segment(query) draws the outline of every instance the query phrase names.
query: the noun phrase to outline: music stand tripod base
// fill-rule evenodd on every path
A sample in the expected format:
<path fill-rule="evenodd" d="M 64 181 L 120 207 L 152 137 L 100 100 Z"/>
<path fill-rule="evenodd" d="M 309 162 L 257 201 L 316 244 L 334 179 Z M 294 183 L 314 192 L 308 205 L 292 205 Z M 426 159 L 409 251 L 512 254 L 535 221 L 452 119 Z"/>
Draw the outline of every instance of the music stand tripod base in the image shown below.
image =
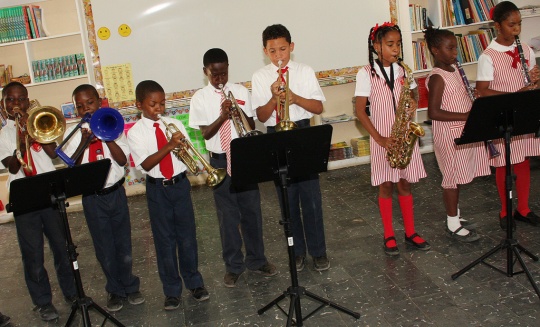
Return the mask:
<path fill-rule="evenodd" d="M 288 186 L 290 178 L 303 177 L 322 172 L 327 170 L 328 157 L 332 130 L 330 125 L 317 126 L 255 136 L 247 138 L 236 138 L 231 143 L 232 185 L 247 185 L 272 180 L 281 188 L 280 197 L 282 201 L 282 219 L 279 223 L 283 225 L 287 244 L 290 277 L 292 285 L 275 299 L 256 312 L 260 315 L 275 305 L 287 316 L 287 326 L 292 326 L 293 322 L 297 326 L 302 326 L 304 320 L 309 318 L 323 307 L 328 306 L 341 311 L 358 319 L 361 315 L 307 290 L 298 283 L 292 231 L 290 225 L 290 211 L 288 197 Z M 318 307 L 303 318 L 300 304 L 302 296 L 321 303 Z M 290 299 L 288 313 L 278 304 L 288 296 Z"/>
<path fill-rule="evenodd" d="M 521 255 L 523 253 L 530 257 L 534 262 L 540 259 L 519 244 L 517 239 L 513 235 L 512 188 L 513 178 L 511 164 L 511 142 L 513 136 L 535 133 L 537 138 L 540 133 L 540 112 L 537 107 L 540 102 L 540 90 L 528 91 L 504 94 L 479 98 L 475 100 L 460 138 L 454 140 L 457 145 L 504 138 L 506 172 L 505 181 L 505 188 L 507 208 L 506 215 L 507 219 L 506 236 L 498 245 L 450 277 L 454 280 L 478 264 L 482 263 L 508 277 L 512 277 L 517 274 L 525 273 L 537 295 L 540 299 L 540 291 Z M 499 250 L 507 250 L 506 272 L 484 261 Z M 514 254 L 523 271 L 514 272 L 514 266 L 515 262 Z"/>
<path fill-rule="evenodd" d="M 78 195 L 90 195 L 103 188 L 111 164 L 110 158 L 69 168 L 57 170 L 20 179 L 11 182 L 10 187 L 9 211 L 17 215 L 52 207 L 58 210 L 64 229 L 68 255 L 74 277 L 77 294 L 77 299 L 72 305 L 72 309 L 65 326 L 71 326 L 76 314 L 80 310 L 84 327 L 93 327 L 89 314 L 89 309 L 93 309 L 103 316 L 102 327 L 108 321 L 119 327 L 125 326 L 93 301 L 90 297 L 86 296 L 83 287 L 80 272 L 78 268 L 76 247 L 72 239 L 66 209 L 66 199 Z M 34 201 L 28 203 L 29 196 Z"/>

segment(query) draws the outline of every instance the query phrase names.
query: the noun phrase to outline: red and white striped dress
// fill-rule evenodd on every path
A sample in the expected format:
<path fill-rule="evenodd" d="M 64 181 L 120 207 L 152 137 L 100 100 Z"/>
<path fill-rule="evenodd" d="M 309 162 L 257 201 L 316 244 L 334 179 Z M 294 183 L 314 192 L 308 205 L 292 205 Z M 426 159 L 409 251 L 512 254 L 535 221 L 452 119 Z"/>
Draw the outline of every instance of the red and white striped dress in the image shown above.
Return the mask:
<path fill-rule="evenodd" d="M 522 69 L 519 63 L 516 68 L 512 68 L 513 57 L 504 52 L 497 50 L 490 45 L 482 54 L 491 58 L 493 65 L 493 80 L 490 81 L 489 88 L 497 91 L 506 92 L 515 92 L 525 86 L 525 81 Z M 526 134 L 512 137 L 510 145 L 511 153 L 511 164 L 516 164 L 524 161 L 527 157 L 540 155 L 540 139 L 534 137 L 534 134 Z M 505 166 L 505 152 L 503 138 L 492 141 L 501 155 L 495 158 L 490 159 L 490 166 L 499 167 Z M 530 63 L 530 49 L 526 44 L 522 44 L 525 59 Z"/>
<path fill-rule="evenodd" d="M 488 158 L 489 156 L 483 142 L 479 142 L 461 145 L 456 145 L 454 139 L 460 137 L 465 124 L 465 121 L 441 121 L 433 120 L 432 130 L 433 132 L 434 150 L 439 167 L 443 177 L 441 186 L 446 189 L 456 189 L 458 184 L 466 184 L 471 182 L 475 177 L 489 175 L 490 173 Z M 454 72 L 449 72 L 439 68 L 434 68 L 426 80 L 426 87 L 428 87 L 430 77 L 434 75 L 439 75 L 444 81 L 445 85 L 442 97 L 441 109 L 450 112 L 461 113 L 470 112 L 472 105 L 472 101 L 469 97 L 458 70 L 454 67 Z"/>
<path fill-rule="evenodd" d="M 386 158 L 387 150 L 376 143 L 372 137 L 370 137 L 371 182 L 374 187 L 388 181 L 396 183 L 401 179 L 405 179 L 412 184 L 427 176 L 421 157 L 417 141 L 414 147 L 410 164 L 404 169 L 391 168 Z M 368 97 L 370 104 L 370 110 L 371 114 L 370 119 L 376 130 L 384 137 L 390 137 L 393 124 L 395 120 L 395 115 L 391 91 L 387 85 L 383 76 L 371 76 L 371 66 L 367 65 L 362 68 L 365 71 L 361 74 L 368 74 L 371 85 L 371 91 Z M 404 69 L 394 63 L 395 77 L 393 94 L 397 107 L 404 80 Z"/>

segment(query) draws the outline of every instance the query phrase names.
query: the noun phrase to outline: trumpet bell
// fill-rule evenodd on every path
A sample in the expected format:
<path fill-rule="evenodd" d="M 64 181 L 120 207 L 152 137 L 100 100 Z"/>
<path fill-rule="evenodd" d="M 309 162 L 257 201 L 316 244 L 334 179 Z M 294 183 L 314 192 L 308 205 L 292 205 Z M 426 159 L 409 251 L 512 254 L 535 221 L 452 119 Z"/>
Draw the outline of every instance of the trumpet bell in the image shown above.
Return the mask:
<path fill-rule="evenodd" d="M 35 107 L 30 110 L 28 114 L 29 114 L 27 127 L 28 133 L 33 139 L 40 143 L 46 144 L 54 142 L 58 138 L 64 135 L 66 128 L 66 123 L 62 113 L 56 108 L 48 106 L 41 107 Z"/>
<path fill-rule="evenodd" d="M 117 110 L 112 108 L 105 107 L 101 108 L 94 112 L 89 122 L 90 128 L 94 134 L 97 138 L 103 141 L 114 141 L 120 136 L 124 129 L 124 120 L 121 114 Z"/>
<path fill-rule="evenodd" d="M 227 173 L 225 169 L 221 168 L 217 168 L 219 169 L 215 169 L 212 171 L 208 171 L 208 176 L 206 180 L 206 184 L 211 187 L 213 187 L 220 184 L 225 178 Z"/>
<path fill-rule="evenodd" d="M 289 131 L 298 128 L 297 124 L 293 121 L 287 120 L 283 120 L 281 121 L 275 125 L 275 129 L 277 132 L 284 131 Z"/>

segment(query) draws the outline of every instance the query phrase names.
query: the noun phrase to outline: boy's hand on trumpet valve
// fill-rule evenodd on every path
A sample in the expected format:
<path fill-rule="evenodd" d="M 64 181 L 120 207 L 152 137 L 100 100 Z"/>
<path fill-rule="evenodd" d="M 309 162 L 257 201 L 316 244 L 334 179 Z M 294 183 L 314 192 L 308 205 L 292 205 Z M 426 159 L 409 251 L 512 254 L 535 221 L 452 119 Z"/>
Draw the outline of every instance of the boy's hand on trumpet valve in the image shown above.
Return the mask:
<path fill-rule="evenodd" d="M 231 114 L 231 110 L 230 109 L 232 106 L 232 102 L 230 99 L 226 99 L 221 105 L 221 114 L 220 114 L 223 120 L 225 120 L 229 118 Z"/>
<path fill-rule="evenodd" d="M 180 147 L 182 145 L 185 138 L 185 137 L 182 132 L 177 132 L 173 134 L 172 135 L 168 143 L 172 148 L 172 149 Z"/>
<path fill-rule="evenodd" d="M 274 97 L 280 97 L 281 94 L 285 94 L 285 91 L 284 86 L 281 80 L 280 81 L 279 78 L 271 85 L 271 91 Z"/>

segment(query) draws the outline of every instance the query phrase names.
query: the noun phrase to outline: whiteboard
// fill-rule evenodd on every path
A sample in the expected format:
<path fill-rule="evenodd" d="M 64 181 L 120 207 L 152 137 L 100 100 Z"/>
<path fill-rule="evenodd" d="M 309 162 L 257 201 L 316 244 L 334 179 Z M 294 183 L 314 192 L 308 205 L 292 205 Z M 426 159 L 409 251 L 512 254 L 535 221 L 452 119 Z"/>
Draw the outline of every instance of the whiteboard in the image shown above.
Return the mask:
<path fill-rule="evenodd" d="M 162 85 L 167 93 L 197 89 L 208 84 L 203 72 L 202 57 L 208 49 L 217 47 L 225 50 L 229 58 L 229 82 L 248 82 L 256 70 L 269 63 L 263 52 L 262 32 L 267 26 L 278 23 L 285 25 L 291 33 L 295 47 L 292 59 L 310 65 L 317 71 L 321 71 L 363 65 L 368 62 L 367 37 L 370 27 L 390 19 L 389 1 L 333 0 L 276 0 L 272 1 L 240 0 L 223 1 L 215 0 L 91 0 L 96 35 L 100 27 L 107 27 L 111 32 L 108 40 L 97 39 L 101 66 L 131 63 L 134 85 L 145 79 L 155 80 Z M 122 23 L 131 27 L 131 34 L 123 38 L 117 31 Z"/>

